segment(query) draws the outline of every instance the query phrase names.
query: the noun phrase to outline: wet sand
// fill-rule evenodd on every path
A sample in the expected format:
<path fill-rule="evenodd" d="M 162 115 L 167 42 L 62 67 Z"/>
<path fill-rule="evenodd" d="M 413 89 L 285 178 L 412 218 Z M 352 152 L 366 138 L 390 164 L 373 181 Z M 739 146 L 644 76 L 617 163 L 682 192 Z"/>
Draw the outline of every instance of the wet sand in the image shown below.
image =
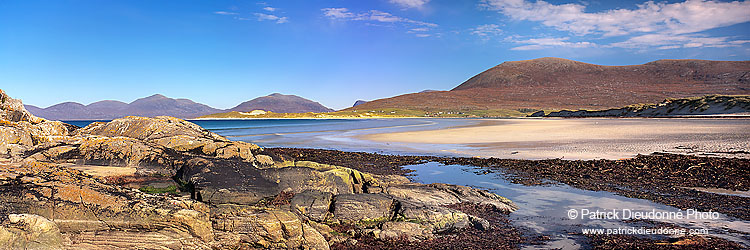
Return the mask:
<path fill-rule="evenodd" d="M 646 119 L 642 118 L 622 119 L 589 118 L 585 119 L 523 119 L 487 120 L 474 125 L 443 129 L 362 135 L 358 138 L 379 142 L 393 142 L 430 145 L 454 145 L 442 151 L 459 155 L 523 159 L 541 159 L 554 158 L 577 159 L 612 159 L 629 158 L 639 154 L 649 154 L 655 152 L 664 152 L 701 155 L 728 156 L 746 158 L 750 156 L 750 119 Z"/>

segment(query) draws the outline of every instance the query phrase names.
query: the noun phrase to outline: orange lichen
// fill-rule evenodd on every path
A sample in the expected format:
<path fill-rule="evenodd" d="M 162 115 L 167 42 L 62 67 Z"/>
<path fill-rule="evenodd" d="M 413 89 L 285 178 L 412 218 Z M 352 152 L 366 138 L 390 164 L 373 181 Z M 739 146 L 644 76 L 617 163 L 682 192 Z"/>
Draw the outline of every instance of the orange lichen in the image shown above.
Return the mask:
<path fill-rule="evenodd" d="M 107 208 L 118 211 L 121 210 L 123 205 L 117 197 L 112 196 L 98 192 L 87 187 L 80 187 L 64 184 L 57 187 L 55 197 L 57 198 L 75 203 L 82 203 L 85 205 L 95 205 L 101 208 Z"/>

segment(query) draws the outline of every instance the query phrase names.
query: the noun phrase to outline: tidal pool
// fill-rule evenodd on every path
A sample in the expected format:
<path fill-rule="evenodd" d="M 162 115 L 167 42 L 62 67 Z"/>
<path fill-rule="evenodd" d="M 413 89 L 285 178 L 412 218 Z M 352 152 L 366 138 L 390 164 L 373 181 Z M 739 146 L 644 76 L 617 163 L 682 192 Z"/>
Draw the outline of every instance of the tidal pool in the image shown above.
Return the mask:
<path fill-rule="evenodd" d="M 528 247 L 575 249 L 580 248 L 584 242 L 584 238 L 580 233 L 585 229 L 597 229 L 640 228 L 636 224 L 623 222 L 621 218 L 652 214 L 671 215 L 681 215 L 688 217 L 690 211 L 683 210 L 645 200 L 630 198 L 603 191 L 591 191 L 574 188 L 564 184 L 557 184 L 538 186 L 528 186 L 512 183 L 501 173 L 487 173 L 478 167 L 455 165 L 445 165 L 432 162 L 404 167 L 414 171 L 410 177 L 413 181 L 423 183 L 444 183 L 469 186 L 488 190 L 510 199 L 518 205 L 519 209 L 509 215 L 515 226 L 549 236 L 553 239 L 545 246 L 526 246 Z M 706 231 L 710 235 L 738 242 L 750 247 L 750 222 L 716 213 L 709 213 L 718 217 L 700 219 L 696 214 L 685 219 L 663 218 L 655 221 L 669 222 L 687 228 L 702 232 Z M 608 212 L 611 216 L 613 211 L 618 213 L 618 219 L 608 215 L 598 216 L 603 219 L 582 218 L 582 213 L 587 210 L 591 214 L 595 211 Z M 575 218 L 571 220 L 570 210 L 576 211 Z M 648 237 L 669 237 L 664 235 L 651 235 Z M 708 211 L 696 211 L 708 216 Z M 569 233 L 577 233 L 580 235 L 573 235 Z"/>

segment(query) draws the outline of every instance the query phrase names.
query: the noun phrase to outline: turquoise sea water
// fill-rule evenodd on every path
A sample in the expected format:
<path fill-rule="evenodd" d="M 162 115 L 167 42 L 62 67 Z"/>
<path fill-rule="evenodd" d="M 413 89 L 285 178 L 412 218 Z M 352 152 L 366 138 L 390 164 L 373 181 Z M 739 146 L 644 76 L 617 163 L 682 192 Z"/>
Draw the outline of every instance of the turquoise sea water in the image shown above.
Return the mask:
<path fill-rule="evenodd" d="M 286 147 L 332 149 L 348 151 L 360 151 L 393 154 L 411 154 L 450 155 L 446 150 L 450 146 L 378 142 L 363 140 L 356 138 L 360 135 L 380 133 L 438 129 L 476 124 L 484 121 L 479 119 L 406 119 L 249 119 L 191 120 L 190 121 L 220 135 L 224 136 L 231 140 L 251 142 L 263 147 Z M 83 127 L 95 121 L 65 121 L 71 124 Z"/>
<path fill-rule="evenodd" d="M 228 138 L 232 140 L 251 142 L 263 147 L 287 147 L 333 149 L 348 151 L 362 151 L 395 154 L 422 154 L 436 151 L 441 152 L 432 148 L 428 151 L 418 145 L 395 143 L 385 143 L 361 140 L 356 137 L 364 134 L 437 129 L 474 124 L 482 120 L 450 119 L 260 119 L 258 120 L 198 120 L 192 121 L 201 126 Z"/>

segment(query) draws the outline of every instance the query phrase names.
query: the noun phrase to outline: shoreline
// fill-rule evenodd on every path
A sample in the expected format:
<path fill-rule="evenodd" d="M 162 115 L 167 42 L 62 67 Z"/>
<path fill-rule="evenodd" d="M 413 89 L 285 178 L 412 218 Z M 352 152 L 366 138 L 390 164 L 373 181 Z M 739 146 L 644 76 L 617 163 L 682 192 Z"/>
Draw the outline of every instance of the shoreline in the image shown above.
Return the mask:
<path fill-rule="evenodd" d="M 377 117 L 280 117 L 276 118 L 268 117 L 247 117 L 225 118 L 187 118 L 188 121 L 193 120 L 261 120 L 266 119 L 270 120 L 275 119 L 306 119 L 315 120 L 338 119 L 495 119 L 499 120 L 506 119 L 544 119 L 548 120 L 555 119 L 750 119 L 750 115 L 687 115 L 683 116 L 665 116 L 643 117 L 620 117 L 616 116 L 608 117 L 531 117 L 527 116 L 507 117 L 421 117 L 417 116 L 411 117 L 393 117 L 389 116 Z M 65 120 L 68 121 L 89 121 L 84 119 L 85 120 Z"/>
<path fill-rule="evenodd" d="M 401 166 L 421 164 L 427 162 L 438 162 L 448 165 L 463 165 L 480 167 L 484 173 L 503 172 L 509 174 L 511 182 L 528 186 L 564 184 L 585 190 L 611 192 L 621 196 L 647 200 L 682 209 L 690 208 L 705 211 L 716 211 L 743 220 L 750 220 L 750 213 L 738 208 L 750 202 L 750 197 L 737 196 L 701 191 L 690 188 L 674 188 L 672 187 L 688 185 L 722 189 L 747 191 L 746 180 L 750 179 L 750 160 L 746 159 L 688 156 L 671 154 L 655 154 L 622 160 L 593 160 L 583 161 L 553 160 L 524 160 L 484 158 L 386 155 L 360 152 L 349 152 L 334 150 L 293 148 L 267 148 L 263 151 L 281 157 L 287 157 L 297 160 L 308 160 L 327 164 L 342 165 L 363 171 L 379 174 L 392 174 L 408 176 L 410 172 Z M 638 242 L 638 246 L 653 247 L 672 243 L 631 235 L 584 235 L 588 240 L 589 247 L 619 248 L 629 246 L 625 242 Z M 737 243 L 712 237 L 698 237 L 697 241 L 707 244 L 699 247 L 722 246 L 718 248 L 743 248 Z M 550 238 L 544 235 L 528 236 L 522 244 L 541 244 L 529 238 Z M 703 166 L 702 174 L 684 173 L 691 166 Z M 650 221 L 645 221 L 647 225 L 667 224 L 671 227 L 679 227 L 673 224 Z M 719 181 L 711 176 L 721 176 Z M 647 175 L 651 178 L 640 178 Z M 653 166 L 644 169 L 643 166 Z"/>
<path fill-rule="evenodd" d="M 578 160 L 631 158 L 641 154 L 648 154 L 654 152 L 679 153 L 695 155 L 750 158 L 750 150 L 745 143 L 750 134 L 747 129 L 750 124 L 750 119 L 723 118 L 688 118 L 678 119 L 650 118 L 646 121 L 642 118 L 543 118 L 526 118 L 524 119 L 486 119 L 499 122 L 495 124 L 483 122 L 470 125 L 428 130 L 367 134 L 355 136 L 356 139 L 384 143 L 401 143 L 426 146 L 435 145 L 445 148 L 447 152 L 460 156 L 471 156 L 522 159 L 571 159 Z"/>
<path fill-rule="evenodd" d="M 407 165 L 414 165 L 429 162 L 438 162 L 447 165 L 462 165 L 479 167 L 489 172 L 501 171 L 512 175 L 511 182 L 530 186 L 551 184 L 549 181 L 563 183 L 581 189 L 595 191 L 607 191 L 627 197 L 651 200 L 657 203 L 673 206 L 683 209 L 694 208 L 717 211 L 744 220 L 750 220 L 750 211 L 734 210 L 728 202 L 739 204 L 750 202 L 750 197 L 730 195 L 690 188 L 673 188 L 677 187 L 696 187 L 740 191 L 750 191 L 747 181 L 750 177 L 750 159 L 707 157 L 662 153 L 643 155 L 630 159 L 612 160 L 564 160 L 560 159 L 532 160 L 464 157 L 450 157 L 407 155 L 387 155 L 363 152 L 349 152 L 336 150 L 297 148 L 267 148 L 263 151 L 280 157 L 349 167 L 361 171 L 382 175 L 398 175 L 407 176 L 411 171 L 401 168 Z M 689 169 L 696 172 L 700 169 L 700 174 L 685 172 Z M 651 178 L 641 178 L 647 175 Z"/>
<path fill-rule="evenodd" d="M 445 119 L 488 120 L 510 120 L 519 119 L 542 120 L 574 120 L 578 119 L 582 120 L 589 119 L 621 119 L 625 120 L 630 119 L 636 120 L 641 119 L 750 119 L 750 115 L 708 115 L 704 116 L 698 115 L 693 116 L 671 116 L 649 117 L 530 117 L 526 116 L 510 117 L 415 117 L 391 117 L 387 116 L 381 117 L 281 117 L 277 118 L 263 117 L 247 117 L 225 118 L 185 118 L 182 120 L 190 121 L 223 120 L 280 120 L 284 119 L 297 120 L 324 120 L 347 119 L 431 119 Z M 72 121 L 76 122 L 85 121 L 110 121 L 114 119 L 61 119 L 62 122 Z"/>

